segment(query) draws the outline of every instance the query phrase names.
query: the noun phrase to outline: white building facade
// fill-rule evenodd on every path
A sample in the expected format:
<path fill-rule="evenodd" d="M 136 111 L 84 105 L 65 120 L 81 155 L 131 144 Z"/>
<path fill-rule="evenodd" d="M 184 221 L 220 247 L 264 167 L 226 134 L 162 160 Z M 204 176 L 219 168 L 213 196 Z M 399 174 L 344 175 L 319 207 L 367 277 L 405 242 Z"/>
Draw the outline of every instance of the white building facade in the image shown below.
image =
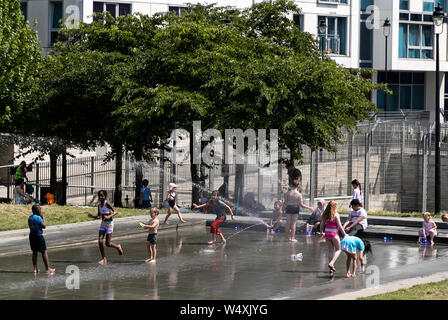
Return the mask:
<path fill-rule="evenodd" d="M 434 0 L 296 0 L 295 2 L 302 10 L 301 14 L 289 17 L 304 31 L 313 34 L 319 41 L 319 45 L 338 63 L 348 68 L 364 68 L 377 70 L 378 74 L 373 74 L 373 80 L 380 82 L 385 80 L 385 39 L 382 26 L 386 18 L 390 19 L 391 29 L 388 39 L 387 65 L 389 89 L 395 94 L 387 96 L 387 111 L 412 113 L 429 115 L 430 121 L 434 121 L 435 97 L 436 87 L 440 90 L 440 106 L 448 105 L 448 82 L 444 74 L 448 71 L 447 53 L 448 29 L 446 22 L 440 37 L 440 75 L 441 83 L 436 86 L 435 79 L 435 39 L 432 15 L 435 5 Z M 174 11 L 181 15 L 181 8 L 186 7 L 187 3 L 214 3 L 218 6 L 228 6 L 238 8 L 247 8 L 253 4 L 254 0 L 185 1 L 179 0 L 111 0 L 103 1 L 89 0 L 21 0 L 23 11 L 31 25 L 37 19 L 37 29 L 44 52 L 50 49 L 56 37 L 60 20 L 71 19 L 75 16 L 79 16 L 81 21 L 88 23 L 92 21 L 92 14 L 96 12 L 108 11 L 114 16 L 139 13 L 152 15 L 158 12 Z M 380 92 L 372 92 L 371 99 L 380 109 L 384 109 L 384 94 Z M 318 27 L 321 20 L 326 24 L 325 32 L 321 33 Z M 441 0 L 440 4 L 447 12 L 448 0 Z"/>

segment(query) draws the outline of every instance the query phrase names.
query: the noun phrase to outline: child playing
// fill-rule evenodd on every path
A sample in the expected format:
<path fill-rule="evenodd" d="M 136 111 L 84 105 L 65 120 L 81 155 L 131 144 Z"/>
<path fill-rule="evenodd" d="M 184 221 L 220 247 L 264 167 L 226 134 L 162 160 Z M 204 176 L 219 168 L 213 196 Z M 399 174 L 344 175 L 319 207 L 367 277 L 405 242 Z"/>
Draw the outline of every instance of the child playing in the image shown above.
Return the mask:
<path fill-rule="evenodd" d="M 150 211 L 151 220 L 149 220 L 148 224 L 139 223 L 141 224 L 139 225 L 144 229 L 149 229 L 149 231 L 147 239 L 147 247 L 149 254 L 149 258 L 144 261 L 147 263 L 152 263 L 156 262 L 156 258 L 157 252 L 156 248 L 157 238 L 157 230 L 159 226 L 159 218 L 158 220 L 159 210 L 156 208 L 151 208 Z"/>
<path fill-rule="evenodd" d="M 361 185 L 359 181 L 356 179 L 355 179 L 351 182 L 353 189 L 352 200 L 354 199 L 358 199 L 362 207 L 363 201 L 363 197 L 361 189 Z M 351 208 L 351 205 L 350 206 Z"/>
<path fill-rule="evenodd" d="M 346 264 L 346 278 L 356 277 L 357 265 L 357 261 L 359 257 L 361 265 L 361 272 L 364 272 L 365 270 L 366 261 L 364 259 L 364 255 L 371 251 L 371 247 L 370 242 L 366 240 L 362 240 L 355 236 L 347 236 L 341 240 L 340 247 L 341 245 L 341 250 L 345 252 L 347 257 Z M 352 271 L 350 274 L 350 268 L 352 261 L 353 265 Z"/>
<path fill-rule="evenodd" d="M 148 188 L 149 181 L 146 179 L 145 178 L 142 182 L 143 187 L 141 188 L 140 193 L 140 199 L 142 208 L 150 208 L 151 206 L 151 202 L 153 201 L 151 192 L 150 188 Z"/>
<path fill-rule="evenodd" d="M 208 244 L 212 244 L 216 242 L 216 235 L 220 236 L 223 243 L 227 243 L 222 233 L 219 228 L 220 225 L 225 222 L 226 218 L 226 210 L 230 212 L 232 220 L 234 220 L 234 215 L 232 210 L 229 206 L 219 199 L 218 195 L 219 195 L 218 191 L 212 191 L 212 198 L 206 203 L 201 205 L 193 204 L 193 208 L 200 208 L 209 205 L 212 207 L 216 215 L 216 219 L 211 225 L 211 231 L 212 237 Z"/>
<path fill-rule="evenodd" d="M 320 228 L 321 237 L 325 237 L 327 243 L 328 249 L 328 257 L 329 261 L 328 268 L 330 269 L 330 273 L 335 273 L 336 269 L 334 268 L 334 264 L 339 256 L 341 252 L 340 245 L 340 239 L 338 233 L 338 228 L 342 233 L 343 237 L 347 236 L 341 224 L 339 215 L 336 210 L 337 210 L 337 202 L 332 200 L 331 200 L 322 214 Z M 323 233 L 324 229 L 325 225 L 325 233 Z"/>
<path fill-rule="evenodd" d="M 274 203 L 274 209 L 272 215 L 272 217 L 267 228 L 267 233 L 274 233 L 280 228 L 281 224 L 283 211 L 282 210 L 282 201 L 278 200 Z"/>
<path fill-rule="evenodd" d="M 170 216 L 173 209 L 177 212 L 179 219 L 181 223 L 185 223 L 186 222 L 182 217 L 181 213 L 177 205 L 176 204 L 176 197 L 177 197 L 176 193 L 177 185 L 173 183 L 169 183 L 169 191 L 166 200 L 167 200 L 169 205 L 168 209 L 168 213 L 166 217 L 165 216 L 164 224 L 168 224 L 167 221 Z"/>
<path fill-rule="evenodd" d="M 322 198 L 317 201 L 317 207 L 313 212 L 308 220 L 306 224 L 306 231 L 307 233 L 312 232 L 318 232 L 319 229 L 320 231 L 321 215 L 325 208 L 325 202 Z"/>
<path fill-rule="evenodd" d="M 45 266 L 47 274 L 53 274 L 55 271 L 55 269 L 49 267 L 49 262 L 45 239 L 44 240 L 43 234 L 43 230 L 41 230 L 46 228 L 45 219 L 42 213 L 40 205 L 32 205 L 32 215 L 29 216 L 28 221 L 28 225 L 30 229 L 29 238 L 30 246 L 33 253 L 32 257 L 33 269 L 34 274 L 37 274 L 39 270 L 37 268 L 37 257 L 39 252 L 41 253 Z"/>
<path fill-rule="evenodd" d="M 313 208 L 306 205 L 303 202 L 301 193 L 298 190 L 299 187 L 297 183 L 293 182 L 289 191 L 284 195 L 285 201 L 284 200 L 285 211 L 287 218 L 287 225 L 286 229 L 288 236 L 288 240 L 292 242 L 298 242 L 295 238 L 296 228 L 296 223 L 302 206 L 303 207 L 311 211 L 315 210 Z"/>
<path fill-rule="evenodd" d="M 361 203 L 358 199 L 354 199 L 350 201 L 351 210 L 348 217 L 343 226 L 346 232 L 351 236 L 355 236 L 359 232 L 366 230 L 368 225 L 367 214 L 366 210 L 363 208 Z"/>
<path fill-rule="evenodd" d="M 117 245 L 111 242 L 113 229 L 113 217 L 119 213 L 110 205 L 106 199 L 108 193 L 104 190 L 100 190 L 98 193 L 98 198 L 100 202 L 98 206 L 98 215 L 94 216 L 89 213 L 88 216 L 93 219 L 101 219 L 102 221 L 99 230 L 99 238 L 98 242 L 100 251 L 102 258 L 98 263 L 102 265 L 107 264 L 107 260 L 105 256 L 104 250 L 103 239 L 106 234 L 106 246 L 116 248 L 119 254 L 119 255 L 123 255 L 123 251 L 121 245 Z"/>
<path fill-rule="evenodd" d="M 424 220 L 422 226 L 422 227 L 419 231 L 419 238 L 418 243 L 423 243 L 423 239 L 426 239 L 428 235 L 429 237 L 430 235 L 430 243 L 432 247 L 434 244 L 434 238 L 437 234 L 437 226 L 433 220 L 431 219 L 431 215 L 429 212 L 425 212 L 423 215 Z"/>

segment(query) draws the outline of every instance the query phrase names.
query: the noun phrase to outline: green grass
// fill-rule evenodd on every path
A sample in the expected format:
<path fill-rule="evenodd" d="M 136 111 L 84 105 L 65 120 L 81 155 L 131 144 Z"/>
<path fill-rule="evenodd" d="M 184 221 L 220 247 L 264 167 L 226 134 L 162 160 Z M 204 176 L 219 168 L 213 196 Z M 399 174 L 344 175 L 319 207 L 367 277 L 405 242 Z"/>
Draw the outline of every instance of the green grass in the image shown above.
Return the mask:
<path fill-rule="evenodd" d="M 89 212 L 93 215 L 97 215 L 97 208 L 80 208 L 69 206 L 50 205 L 52 206 L 42 206 L 42 212 L 46 220 L 47 226 L 64 224 L 88 221 L 92 221 L 92 219 L 87 216 Z M 27 220 L 31 212 L 31 205 L 0 204 L 0 231 L 23 229 L 28 228 Z M 148 215 L 148 209 L 117 208 L 118 214 L 115 218 L 142 215 Z M 165 208 L 159 213 L 166 213 Z"/>
<path fill-rule="evenodd" d="M 401 289 L 393 292 L 362 298 L 357 299 L 359 300 L 448 300 L 448 280 L 443 280 L 443 281 L 420 285 L 417 285 L 407 289 Z"/>
<path fill-rule="evenodd" d="M 406 212 L 406 213 L 387 211 L 373 211 L 369 210 L 368 213 L 369 216 L 380 216 L 399 217 L 405 217 L 422 218 L 422 213 L 420 212 Z M 344 214 L 348 214 L 350 210 L 344 209 L 337 211 L 340 213 Z M 436 218 L 440 218 L 440 215 L 437 215 Z"/>

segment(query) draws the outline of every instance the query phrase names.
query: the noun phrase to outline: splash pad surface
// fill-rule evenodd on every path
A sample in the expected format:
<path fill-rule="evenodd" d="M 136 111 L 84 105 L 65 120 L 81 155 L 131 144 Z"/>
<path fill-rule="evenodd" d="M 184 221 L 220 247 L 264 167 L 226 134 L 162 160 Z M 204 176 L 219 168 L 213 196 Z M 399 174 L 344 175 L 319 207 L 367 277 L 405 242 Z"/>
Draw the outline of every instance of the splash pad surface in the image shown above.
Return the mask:
<path fill-rule="evenodd" d="M 31 254 L 12 255 L 0 257 L 0 299 L 49 299 L 53 300 L 110 299 L 156 300 L 161 299 L 201 300 L 228 299 L 271 299 L 286 298 L 314 299 L 333 293 L 331 286 L 337 280 L 346 290 L 361 289 L 365 287 L 367 275 L 359 274 L 357 279 L 345 279 L 345 254 L 342 253 L 335 266 L 337 270 L 335 277 L 331 279 L 327 267 L 327 246 L 325 241 L 313 236 L 297 235 L 298 243 L 287 242 L 284 234 L 267 235 L 266 233 L 249 230 L 242 232 L 229 228 L 221 228 L 229 242 L 225 245 L 206 245 L 210 238 L 209 228 L 196 227 L 189 229 L 159 233 L 157 263 L 147 265 L 146 233 L 127 239 L 112 240 L 123 245 L 125 256 L 119 257 L 115 250 L 105 247 L 109 263 L 106 267 L 96 264 L 100 257 L 97 245 L 93 244 L 48 250 L 51 264 L 56 270 L 56 275 L 46 276 L 40 254 L 37 261 L 41 272 L 35 278 L 32 272 Z M 414 265 L 421 268 L 421 263 L 438 261 L 448 256 L 448 247 L 436 245 L 434 249 L 412 243 L 395 241 L 386 243 L 381 239 L 370 239 L 374 253 L 368 257 L 368 265 L 376 265 L 384 274 L 391 270 L 396 273 L 405 266 L 410 268 Z M 70 274 L 65 274 L 67 266 L 76 266 L 79 270 L 79 289 L 68 289 L 66 285 Z M 303 261 L 291 261 L 291 255 L 301 253 Z"/>

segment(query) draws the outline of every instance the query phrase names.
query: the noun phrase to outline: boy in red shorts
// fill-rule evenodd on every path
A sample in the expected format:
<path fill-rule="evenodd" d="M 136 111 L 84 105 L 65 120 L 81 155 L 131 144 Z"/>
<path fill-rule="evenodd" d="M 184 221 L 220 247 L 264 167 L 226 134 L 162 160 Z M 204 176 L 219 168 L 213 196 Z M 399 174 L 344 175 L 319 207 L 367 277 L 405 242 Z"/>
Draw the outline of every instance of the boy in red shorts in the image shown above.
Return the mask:
<path fill-rule="evenodd" d="M 192 204 L 194 208 L 200 208 L 209 205 L 213 209 L 216 214 L 216 219 L 211 225 L 211 229 L 212 239 L 207 244 L 212 244 L 216 242 L 216 235 L 220 236 L 223 243 L 227 243 L 225 239 L 219 228 L 220 225 L 225 222 L 226 218 L 226 210 L 230 212 L 232 220 L 234 220 L 234 215 L 232 209 L 226 204 L 223 201 L 219 200 L 218 191 L 213 191 L 211 199 L 207 202 L 201 205 Z"/>

